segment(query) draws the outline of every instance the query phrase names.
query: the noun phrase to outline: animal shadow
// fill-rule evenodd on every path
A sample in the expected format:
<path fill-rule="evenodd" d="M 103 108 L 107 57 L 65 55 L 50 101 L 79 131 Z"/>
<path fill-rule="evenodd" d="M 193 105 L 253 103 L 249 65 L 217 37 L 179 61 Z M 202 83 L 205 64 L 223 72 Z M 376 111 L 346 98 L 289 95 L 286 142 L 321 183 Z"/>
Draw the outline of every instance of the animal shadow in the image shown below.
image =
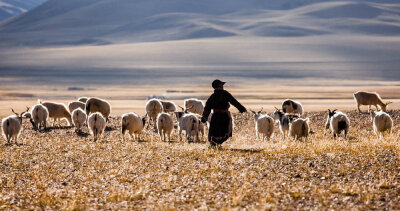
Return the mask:
<path fill-rule="evenodd" d="M 113 128 L 109 126 L 106 126 L 105 131 L 107 131 L 107 132 L 116 130 L 116 128 Z"/>
<path fill-rule="evenodd" d="M 263 151 L 263 149 L 238 149 L 232 148 L 226 149 L 223 148 L 219 150 L 228 150 L 234 152 L 249 153 L 259 153 Z"/>
<path fill-rule="evenodd" d="M 77 133 L 76 131 L 77 136 L 82 137 L 87 137 L 91 134 L 82 131 L 78 131 Z"/>

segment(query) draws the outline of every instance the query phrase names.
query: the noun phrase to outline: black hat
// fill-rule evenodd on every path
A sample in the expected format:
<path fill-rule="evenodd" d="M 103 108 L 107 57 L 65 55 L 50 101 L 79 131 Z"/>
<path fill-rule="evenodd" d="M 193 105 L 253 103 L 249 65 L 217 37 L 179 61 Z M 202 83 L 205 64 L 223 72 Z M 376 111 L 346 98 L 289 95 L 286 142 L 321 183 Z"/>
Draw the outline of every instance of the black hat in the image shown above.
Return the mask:
<path fill-rule="evenodd" d="M 221 82 L 223 81 L 217 79 L 212 82 L 212 87 L 215 89 L 219 87 L 221 85 L 223 85 L 227 82 Z"/>

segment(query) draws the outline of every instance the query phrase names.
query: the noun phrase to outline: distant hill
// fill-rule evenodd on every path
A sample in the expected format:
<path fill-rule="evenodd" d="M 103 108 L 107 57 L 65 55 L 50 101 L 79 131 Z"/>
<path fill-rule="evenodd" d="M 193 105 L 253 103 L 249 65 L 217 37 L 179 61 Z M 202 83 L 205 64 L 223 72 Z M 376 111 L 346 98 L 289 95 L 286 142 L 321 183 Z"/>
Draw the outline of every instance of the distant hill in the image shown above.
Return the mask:
<path fill-rule="evenodd" d="M 173 0 L 69 0 L 50 0 L 38 7 L 17 17 L 0 24 L 0 45 L 25 45 L 29 46 L 102 44 L 178 40 L 201 38 L 236 36 L 271 36 L 276 37 L 320 35 L 324 34 L 351 33 L 389 36 L 400 35 L 400 3 L 390 0 L 381 0 L 376 3 L 368 1 L 326 1 L 304 0 Z"/>
<path fill-rule="evenodd" d="M 25 12 L 45 2 L 47 0 L 0 0 L 0 22 L 8 18 L 10 18 Z"/>

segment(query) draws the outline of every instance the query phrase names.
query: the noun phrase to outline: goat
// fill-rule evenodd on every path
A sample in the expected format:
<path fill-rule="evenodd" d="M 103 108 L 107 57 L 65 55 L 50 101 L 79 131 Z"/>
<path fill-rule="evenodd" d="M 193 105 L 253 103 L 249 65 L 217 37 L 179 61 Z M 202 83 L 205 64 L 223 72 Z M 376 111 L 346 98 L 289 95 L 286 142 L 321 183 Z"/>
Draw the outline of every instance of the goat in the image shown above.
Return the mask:
<path fill-rule="evenodd" d="M 378 109 L 378 104 L 382 111 L 386 112 L 388 105 L 393 102 L 384 103 L 381 98 L 379 94 L 375 92 L 357 91 L 359 92 L 354 93 L 353 95 L 356 102 L 359 113 L 362 113 L 360 109 L 360 106 L 363 105 L 367 105 L 368 107 L 368 112 L 369 114 L 371 110 L 371 106 L 375 106 L 377 111 Z"/>
<path fill-rule="evenodd" d="M 253 112 L 253 117 L 255 122 L 255 126 L 256 134 L 257 138 L 260 139 L 260 133 L 262 136 L 262 140 L 266 139 L 265 138 L 269 141 L 274 131 L 274 119 L 268 115 L 267 114 L 263 115 L 261 113 L 263 109 L 262 107 L 261 110 L 257 112 L 251 110 L 252 114 Z"/>

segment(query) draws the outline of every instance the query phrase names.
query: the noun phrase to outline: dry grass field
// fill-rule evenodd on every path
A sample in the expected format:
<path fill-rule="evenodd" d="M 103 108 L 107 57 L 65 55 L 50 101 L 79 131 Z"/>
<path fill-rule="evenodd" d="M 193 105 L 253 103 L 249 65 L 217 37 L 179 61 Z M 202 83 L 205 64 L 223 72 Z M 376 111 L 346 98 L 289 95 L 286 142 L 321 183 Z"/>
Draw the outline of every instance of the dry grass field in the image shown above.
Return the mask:
<path fill-rule="evenodd" d="M 400 209 L 400 152 L 399 133 L 400 113 L 397 102 L 389 109 L 394 121 L 394 132 L 381 141 L 374 135 L 369 115 L 356 113 L 351 94 L 354 90 L 345 87 L 342 91 L 348 94 L 330 99 L 321 99 L 329 93 L 337 93 L 330 90 L 306 88 L 300 92 L 287 95 L 304 99 L 306 110 L 311 110 L 305 115 L 311 119 L 311 129 L 316 132 L 307 141 L 283 140 L 277 127 L 271 141 L 258 141 L 255 136 L 254 123 L 250 114 L 235 114 L 234 137 L 217 149 L 209 149 L 207 142 L 195 143 L 179 142 L 175 131 L 172 142 L 162 142 L 152 130 L 143 131 L 142 141 L 122 140 L 120 132 L 120 114 L 127 111 L 144 112 L 144 95 L 164 93 L 150 88 L 134 93 L 126 89 L 115 89 L 116 94 L 109 98 L 113 107 L 113 116 L 102 138 L 95 143 L 85 128 L 83 134 L 77 135 L 71 127 L 52 127 L 47 131 L 34 131 L 28 121 L 24 119 L 24 129 L 17 144 L 6 146 L 3 138 L 0 146 L 0 209 L 43 209 L 47 210 L 62 209 L 70 210 L 109 209 L 117 210 L 126 209 L 171 210 L 179 209 L 190 210 L 240 209 L 245 208 L 253 210 L 326 210 L 330 209 L 339 210 Z M 56 89 L 52 91 L 7 89 L 1 89 L 0 116 L 8 116 L 10 106 L 23 109 L 25 105 L 32 105 L 38 97 L 64 102 L 81 95 L 112 96 L 112 89 L 105 92 L 87 90 L 83 93 L 73 93 Z M 339 139 L 335 140 L 324 129 L 326 114 L 323 110 L 336 107 L 347 111 L 352 122 L 348 140 Z M 230 88 L 245 105 L 254 109 L 263 106 L 270 112 L 273 106 L 278 106 L 282 96 L 288 93 L 279 92 L 281 96 L 271 97 L 275 91 L 262 93 Z M 399 89 L 380 87 L 380 94 L 396 100 Z M 210 90 L 204 91 L 177 95 L 207 96 Z M 129 96 L 126 100 L 119 96 Z M 266 98 L 258 99 L 261 94 Z M 269 97 L 274 99 L 262 101 Z"/>

